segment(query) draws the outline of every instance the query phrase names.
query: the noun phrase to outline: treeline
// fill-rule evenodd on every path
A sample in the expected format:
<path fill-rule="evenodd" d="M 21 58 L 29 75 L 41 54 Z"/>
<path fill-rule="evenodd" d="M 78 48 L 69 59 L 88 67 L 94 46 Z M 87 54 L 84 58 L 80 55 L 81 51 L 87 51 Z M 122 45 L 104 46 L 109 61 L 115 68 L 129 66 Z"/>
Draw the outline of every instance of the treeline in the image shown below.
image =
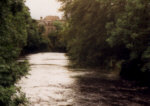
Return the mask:
<path fill-rule="evenodd" d="M 51 44 L 50 47 L 50 51 L 55 52 L 66 52 L 66 44 L 64 40 L 64 37 L 62 32 L 64 29 L 64 22 L 59 21 L 55 21 L 54 20 L 53 25 L 55 28 L 56 29 L 52 31 L 48 34 L 48 38 Z"/>
<path fill-rule="evenodd" d="M 19 57 L 21 52 L 23 48 L 27 43 L 28 30 L 30 26 L 30 20 L 32 20 L 30 16 L 30 14 L 27 7 L 24 4 L 24 0 L 1 0 L 0 3 L 0 105 L 3 106 L 12 106 L 25 105 L 26 103 L 26 99 L 25 97 L 15 85 L 16 81 L 18 81 L 23 75 L 27 74 L 28 68 L 28 63 L 26 62 L 21 62 L 17 61 L 18 57 Z"/>
<path fill-rule="evenodd" d="M 43 35 L 45 32 L 45 27 L 41 25 L 38 25 L 38 24 L 37 20 L 32 19 L 30 20 L 29 21 L 29 27 L 27 29 L 27 36 L 28 34 L 27 43 L 25 47 L 24 47 L 22 52 L 23 56 L 25 54 L 39 52 L 50 51 L 51 43 L 49 39 L 44 35 Z"/>
<path fill-rule="evenodd" d="M 44 25 L 40 25 L 37 20 L 31 19 L 33 20 L 30 20 L 28 29 L 27 30 L 27 34 L 28 36 L 27 41 L 27 45 L 23 48 L 22 55 L 28 54 L 28 53 L 45 52 L 66 52 L 66 47 L 64 42 L 62 33 L 61 33 L 63 29 L 63 23 L 60 21 L 53 21 L 53 22 L 52 26 L 56 29 L 50 31 L 48 34 L 44 32 L 46 32 L 45 26 Z"/>
<path fill-rule="evenodd" d="M 63 36 L 59 33 L 61 32 L 63 28 L 61 23 L 57 22 L 53 23 L 56 28 L 56 30 L 55 30 L 48 35 L 46 36 L 44 35 L 45 31 L 45 27 L 38 24 L 37 20 L 32 19 L 30 15 L 28 7 L 25 6 L 24 0 L 1 0 L 0 3 L 0 106 L 10 106 L 27 105 L 27 101 L 25 96 L 24 94 L 20 92 L 19 88 L 16 87 L 15 84 L 20 78 L 28 73 L 29 67 L 28 62 L 26 61 L 21 60 L 21 61 L 18 60 L 20 56 L 30 53 L 36 52 L 51 51 L 61 51 L 65 49 L 64 45 L 63 44 L 63 40 L 61 40 L 61 36 Z"/>
<path fill-rule="evenodd" d="M 64 32 L 65 40 L 67 44 L 68 54 L 74 65 L 88 67 L 96 67 L 107 68 L 107 69 L 111 68 L 120 67 L 121 75 L 126 78 L 141 79 L 148 80 L 150 76 L 150 0 L 59 0 L 63 5 L 61 10 L 65 12 L 66 24 Z"/>

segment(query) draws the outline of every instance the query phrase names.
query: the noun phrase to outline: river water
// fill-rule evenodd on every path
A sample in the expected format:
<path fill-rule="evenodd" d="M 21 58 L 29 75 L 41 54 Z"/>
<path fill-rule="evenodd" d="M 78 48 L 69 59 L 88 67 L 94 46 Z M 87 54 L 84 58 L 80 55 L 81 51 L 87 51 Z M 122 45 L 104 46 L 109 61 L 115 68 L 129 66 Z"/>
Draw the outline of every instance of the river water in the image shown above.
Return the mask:
<path fill-rule="evenodd" d="M 120 79 L 120 78 L 112 73 L 107 72 L 107 73 L 102 71 L 100 72 L 96 70 L 77 69 L 69 68 L 67 67 L 69 62 L 68 58 L 66 57 L 64 53 L 38 53 L 36 54 L 28 55 L 26 58 L 28 59 L 31 66 L 30 69 L 29 73 L 30 74 L 25 77 L 24 77 L 18 82 L 18 86 L 21 86 L 21 90 L 25 93 L 27 98 L 28 98 L 30 103 L 29 106 L 150 106 L 150 89 L 147 87 L 143 87 L 137 86 L 135 82 L 128 81 Z"/>

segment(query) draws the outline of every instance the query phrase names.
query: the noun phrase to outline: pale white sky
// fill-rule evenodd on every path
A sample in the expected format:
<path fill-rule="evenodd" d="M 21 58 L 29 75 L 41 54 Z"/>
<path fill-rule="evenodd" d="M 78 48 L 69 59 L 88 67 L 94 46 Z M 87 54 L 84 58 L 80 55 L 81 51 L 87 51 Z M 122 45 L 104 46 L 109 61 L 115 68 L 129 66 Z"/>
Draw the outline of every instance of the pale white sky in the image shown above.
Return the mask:
<path fill-rule="evenodd" d="M 26 0 L 26 4 L 29 8 L 31 13 L 32 18 L 36 19 L 40 19 L 41 15 L 44 19 L 44 17 L 49 15 L 53 15 L 61 17 L 63 13 L 58 11 L 58 10 L 61 6 L 62 5 L 58 2 L 56 1 L 58 0 Z"/>

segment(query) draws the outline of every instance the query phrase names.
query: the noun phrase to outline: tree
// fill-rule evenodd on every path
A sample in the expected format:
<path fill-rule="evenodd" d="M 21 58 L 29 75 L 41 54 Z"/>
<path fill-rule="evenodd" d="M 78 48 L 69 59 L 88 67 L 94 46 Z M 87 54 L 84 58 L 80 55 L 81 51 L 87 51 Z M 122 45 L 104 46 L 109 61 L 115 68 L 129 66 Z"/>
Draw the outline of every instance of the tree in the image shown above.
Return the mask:
<path fill-rule="evenodd" d="M 22 49 L 26 44 L 27 34 L 27 29 L 28 25 L 27 20 L 29 17 L 30 16 L 27 7 L 25 7 L 23 0 L 3 0 L 1 1 L 0 2 L 0 105 L 4 106 L 15 105 L 14 100 L 15 98 L 12 99 L 12 96 L 15 95 L 16 89 L 14 85 L 17 80 L 20 79 L 21 76 L 27 73 L 28 66 L 23 63 L 20 63 L 16 61 L 19 56 Z"/>
<path fill-rule="evenodd" d="M 29 21 L 29 26 L 27 30 L 27 34 L 28 36 L 27 40 L 27 44 L 24 48 L 23 50 L 23 54 L 36 52 L 49 51 L 50 49 L 51 44 L 48 38 L 46 37 L 44 37 L 43 32 L 44 34 L 45 30 L 44 26 L 38 25 L 38 24 L 37 20 L 31 19 Z"/>
<path fill-rule="evenodd" d="M 117 63 L 121 63 L 121 75 L 127 77 L 129 76 L 133 78 L 137 76 L 143 78 L 143 76 L 147 75 L 147 79 L 150 75 L 150 64 L 149 60 L 150 56 L 149 57 L 150 50 L 149 52 L 150 43 L 149 45 L 150 39 L 150 1 L 148 0 L 59 0 L 64 4 L 61 10 L 65 11 L 65 15 L 67 22 L 64 33 L 65 34 L 65 38 L 67 42 L 68 55 L 75 65 L 79 65 L 89 67 L 102 67 L 107 68 L 111 66 L 111 68 L 116 66 Z"/>
<path fill-rule="evenodd" d="M 150 11 L 149 13 L 150 8 L 149 1 L 147 0 L 127 0 L 127 2 L 125 6 L 125 10 L 122 14 L 121 12 L 119 17 L 117 17 L 116 22 L 112 22 L 111 25 L 109 23 L 108 33 L 109 31 L 111 36 L 107 39 L 107 40 L 112 47 L 118 47 L 118 45 L 123 45 L 118 49 L 124 50 L 125 54 L 125 56 L 118 57 L 119 60 L 124 60 L 122 67 L 122 71 L 121 75 L 128 77 L 128 75 L 131 75 L 131 77 L 139 77 L 141 73 L 146 71 L 149 72 L 150 70 L 150 69 L 148 66 L 149 62 L 147 61 L 148 59 L 147 55 L 149 46 L 150 38 L 149 34 L 150 30 Z M 119 52 L 121 51 L 115 52 L 116 56 L 121 53 Z M 146 55 L 145 53 L 146 51 Z"/>
<path fill-rule="evenodd" d="M 48 37 L 51 43 L 51 50 L 57 52 L 65 52 L 66 51 L 66 47 L 63 37 L 62 31 L 64 26 L 63 25 L 64 23 L 60 21 L 55 21 L 54 20 L 53 25 L 55 28 L 55 30 L 51 31 L 48 35 Z"/>

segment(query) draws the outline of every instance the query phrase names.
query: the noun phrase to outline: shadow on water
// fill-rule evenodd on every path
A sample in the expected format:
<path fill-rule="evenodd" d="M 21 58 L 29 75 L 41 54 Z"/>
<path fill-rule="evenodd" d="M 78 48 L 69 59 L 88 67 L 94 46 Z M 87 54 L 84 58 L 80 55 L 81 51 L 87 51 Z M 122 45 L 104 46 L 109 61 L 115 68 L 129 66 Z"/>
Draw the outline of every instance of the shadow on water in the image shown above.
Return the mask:
<path fill-rule="evenodd" d="M 77 85 L 79 86 L 77 94 L 76 103 L 79 103 L 79 105 L 88 106 L 150 106 L 150 91 L 149 87 L 138 86 L 137 82 L 135 81 L 129 81 L 121 79 L 119 76 L 112 74 L 114 73 L 104 71 L 88 70 L 83 70 L 90 73 L 80 76 L 75 76 L 75 77 L 77 80 Z"/>
<path fill-rule="evenodd" d="M 28 76 L 24 78 L 23 78 L 18 82 L 18 86 L 21 86 L 22 90 L 26 95 L 28 97 L 31 104 L 31 105 L 28 106 L 150 106 L 150 91 L 149 87 L 138 86 L 136 81 L 129 81 L 121 79 L 118 75 L 111 72 L 105 71 L 100 71 L 92 69 L 88 70 L 89 69 L 79 69 L 68 67 L 68 63 L 69 61 L 67 57 L 66 57 L 64 53 L 37 53 L 39 54 L 35 54 L 27 56 L 27 60 L 28 59 L 31 66 L 31 70 Z"/>

